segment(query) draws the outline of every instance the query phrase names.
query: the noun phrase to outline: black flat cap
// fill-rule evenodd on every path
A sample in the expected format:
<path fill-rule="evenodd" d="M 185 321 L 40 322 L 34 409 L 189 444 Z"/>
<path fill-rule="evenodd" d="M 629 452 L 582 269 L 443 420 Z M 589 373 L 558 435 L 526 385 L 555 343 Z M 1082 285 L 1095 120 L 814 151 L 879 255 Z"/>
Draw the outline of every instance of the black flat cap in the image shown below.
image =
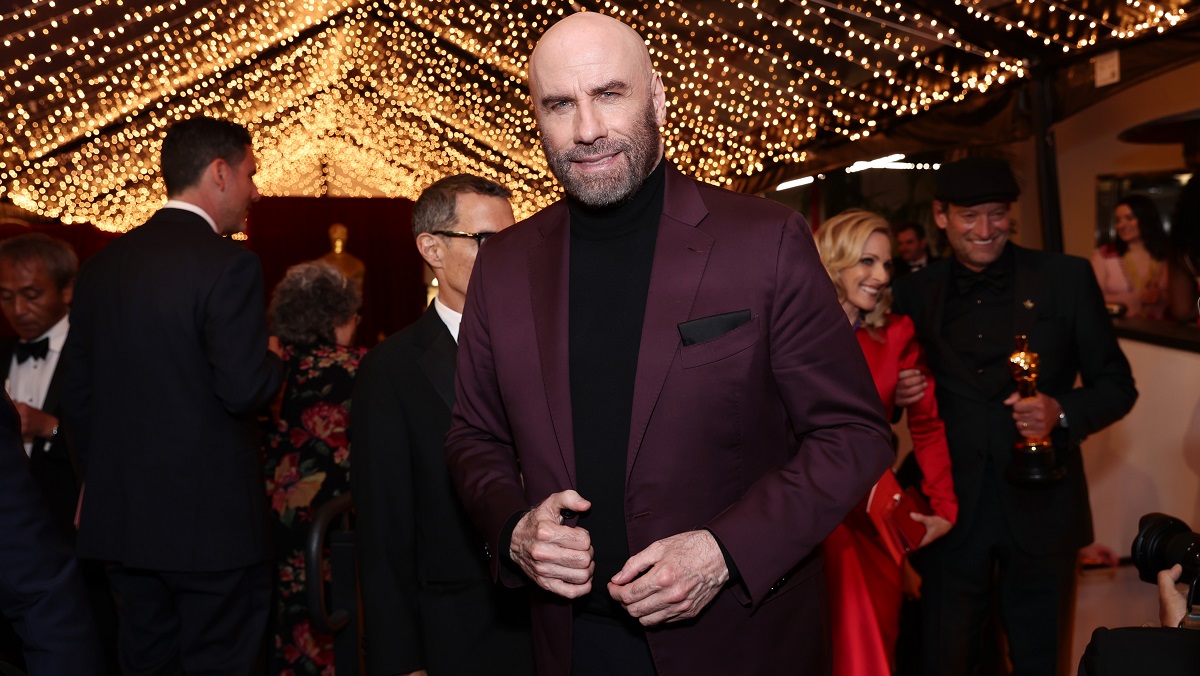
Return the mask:
<path fill-rule="evenodd" d="M 1012 172 L 1007 163 L 1003 159 L 988 157 L 970 157 L 947 164 L 942 165 L 936 175 L 936 191 L 933 199 L 960 206 L 971 206 L 991 202 L 1012 202 L 1019 196 L 1020 189 Z"/>

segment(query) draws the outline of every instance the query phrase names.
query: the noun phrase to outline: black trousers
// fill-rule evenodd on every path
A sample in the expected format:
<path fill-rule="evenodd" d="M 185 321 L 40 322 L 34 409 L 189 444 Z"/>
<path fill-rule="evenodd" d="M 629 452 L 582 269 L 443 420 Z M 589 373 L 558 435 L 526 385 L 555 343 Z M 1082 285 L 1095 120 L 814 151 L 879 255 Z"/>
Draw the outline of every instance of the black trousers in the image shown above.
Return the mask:
<path fill-rule="evenodd" d="M 250 567 L 218 572 L 169 572 L 114 566 L 108 572 L 120 616 L 118 644 L 123 673 L 127 676 L 170 674 L 239 676 L 251 674 L 262 647 L 270 600 L 270 568 L 267 562 Z"/>
<path fill-rule="evenodd" d="M 978 508 L 965 541 L 950 550 L 936 543 L 923 552 L 921 673 L 933 676 L 959 676 L 979 673 L 985 642 L 995 642 L 997 637 L 984 634 L 994 597 L 997 601 L 1000 618 L 1007 634 L 1014 676 L 1054 676 L 1057 671 L 1062 633 L 1070 630 L 1076 571 L 1076 551 L 1046 556 L 1030 556 L 1016 545 L 1001 508 L 996 482 L 1006 480 L 993 474 L 984 478 Z"/>

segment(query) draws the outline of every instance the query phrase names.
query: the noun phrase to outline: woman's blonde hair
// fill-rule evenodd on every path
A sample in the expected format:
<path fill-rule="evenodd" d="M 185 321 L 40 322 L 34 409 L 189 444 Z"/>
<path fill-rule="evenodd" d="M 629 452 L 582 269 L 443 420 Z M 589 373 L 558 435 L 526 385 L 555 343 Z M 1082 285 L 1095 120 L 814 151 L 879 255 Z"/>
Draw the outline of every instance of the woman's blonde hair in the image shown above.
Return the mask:
<path fill-rule="evenodd" d="M 839 214 L 822 224 L 816 236 L 816 242 L 823 264 L 837 292 L 839 302 L 845 302 L 847 293 L 840 279 L 840 273 L 856 265 L 861 259 L 866 242 L 876 232 L 883 233 L 891 242 L 889 225 L 885 218 L 875 213 L 861 209 L 850 209 Z M 885 317 L 891 307 L 892 300 L 889 288 L 884 287 L 881 292 L 875 309 L 862 317 L 862 324 L 870 329 L 882 328 L 886 322 Z"/>

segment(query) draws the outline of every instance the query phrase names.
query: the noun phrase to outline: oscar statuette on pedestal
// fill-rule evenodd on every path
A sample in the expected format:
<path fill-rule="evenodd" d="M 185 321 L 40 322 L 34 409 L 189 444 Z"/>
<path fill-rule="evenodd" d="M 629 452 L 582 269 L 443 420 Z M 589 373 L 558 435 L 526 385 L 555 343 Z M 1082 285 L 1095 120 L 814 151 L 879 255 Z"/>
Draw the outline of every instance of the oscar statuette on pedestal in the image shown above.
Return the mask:
<path fill-rule="evenodd" d="M 1021 437 L 1014 445 L 1013 457 L 1006 474 L 1009 480 L 1019 485 L 1034 487 L 1051 485 L 1059 481 L 1065 475 L 1066 469 L 1059 460 L 1049 436 L 1043 437 Z M 1039 355 L 1029 350 L 1027 335 L 1017 335 L 1016 340 L 1016 349 L 1009 357 L 1010 372 L 1016 383 L 1018 392 L 1022 399 L 1036 397 L 1038 393 L 1036 381 L 1038 375 Z"/>

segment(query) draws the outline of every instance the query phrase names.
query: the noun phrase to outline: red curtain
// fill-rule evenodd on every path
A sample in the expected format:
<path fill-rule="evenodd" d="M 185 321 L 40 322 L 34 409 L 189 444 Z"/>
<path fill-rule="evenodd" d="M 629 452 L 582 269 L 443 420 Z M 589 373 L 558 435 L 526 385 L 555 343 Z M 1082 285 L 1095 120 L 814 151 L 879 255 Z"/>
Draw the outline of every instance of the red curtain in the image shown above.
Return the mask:
<path fill-rule="evenodd" d="M 374 198 L 296 197 L 264 197 L 252 208 L 248 221 L 248 248 L 260 256 L 268 295 L 291 265 L 319 258 L 332 250 L 327 230 L 334 223 L 344 224 L 349 232 L 344 251 L 360 259 L 365 265 L 362 316 L 357 343 L 370 348 L 380 339 L 415 321 L 425 309 L 424 263 L 417 252 L 411 229 L 412 202 L 405 199 Z"/>
<path fill-rule="evenodd" d="M 99 230 L 88 224 L 63 225 L 58 223 L 38 224 L 30 224 L 14 221 L 0 222 L 0 240 L 24 234 L 39 232 L 65 241 L 72 246 L 81 263 L 94 254 L 119 234 Z"/>

